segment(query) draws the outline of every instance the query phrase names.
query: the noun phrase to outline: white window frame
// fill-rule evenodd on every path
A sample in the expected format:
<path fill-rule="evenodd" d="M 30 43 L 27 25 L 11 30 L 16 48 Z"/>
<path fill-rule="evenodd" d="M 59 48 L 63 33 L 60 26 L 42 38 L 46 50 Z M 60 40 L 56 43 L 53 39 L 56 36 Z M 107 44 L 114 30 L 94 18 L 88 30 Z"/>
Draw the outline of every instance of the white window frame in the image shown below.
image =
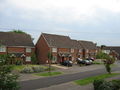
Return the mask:
<path fill-rule="evenodd" d="M 0 52 L 6 52 L 6 47 L 4 46 L 0 46 Z"/>
<path fill-rule="evenodd" d="M 30 62 L 31 61 L 31 57 L 30 56 L 26 56 L 26 61 Z"/>
<path fill-rule="evenodd" d="M 57 52 L 57 48 L 52 48 L 52 52 Z"/>
<path fill-rule="evenodd" d="M 32 49 L 31 51 L 31 48 L 26 48 L 26 52 L 29 53 L 31 53 Z"/>
<path fill-rule="evenodd" d="M 71 48 L 71 53 L 74 53 L 74 49 Z"/>

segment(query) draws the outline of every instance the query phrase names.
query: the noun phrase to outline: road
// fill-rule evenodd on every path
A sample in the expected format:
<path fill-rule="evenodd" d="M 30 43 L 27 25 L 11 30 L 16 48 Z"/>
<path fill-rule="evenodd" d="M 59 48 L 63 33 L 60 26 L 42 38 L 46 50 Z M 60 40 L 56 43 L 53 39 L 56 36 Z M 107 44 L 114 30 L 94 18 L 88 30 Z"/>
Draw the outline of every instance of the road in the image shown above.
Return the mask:
<path fill-rule="evenodd" d="M 69 82 L 72 81 L 85 78 L 87 77 L 94 76 L 101 74 L 106 73 L 105 69 L 99 69 L 97 70 L 89 71 L 72 74 L 69 74 L 58 76 L 43 78 L 35 80 L 24 81 L 20 82 L 20 86 L 22 87 L 21 90 L 32 90 L 48 87 L 54 85 L 56 85 Z M 119 71 L 120 69 L 120 67 L 115 67 L 111 70 L 114 71 Z"/>

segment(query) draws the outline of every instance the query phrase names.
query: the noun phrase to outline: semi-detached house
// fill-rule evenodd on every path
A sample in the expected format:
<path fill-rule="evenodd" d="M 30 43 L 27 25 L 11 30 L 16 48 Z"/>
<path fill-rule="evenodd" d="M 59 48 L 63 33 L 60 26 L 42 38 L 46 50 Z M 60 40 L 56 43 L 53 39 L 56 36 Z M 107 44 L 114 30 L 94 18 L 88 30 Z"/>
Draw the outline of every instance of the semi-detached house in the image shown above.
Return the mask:
<path fill-rule="evenodd" d="M 3 54 L 9 54 L 11 58 L 12 57 L 15 58 L 15 61 L 10 62 L 12 63 L 16 63 L 17 61 L 21 61 L 24 63 L 22 64 L 31 63 L 31 56 L 33 52 L 34 54 L 34 50 L 35 48 L 31 38 L 30 35 L 26 34 L 17 33 L 11 32 L 0 32 L 0 55 Z"/>
<path fill-rule="evenodd" d="M 36 52 L 37 58 L 39 61 L 39 63 L 43 64 L 47 63 L 49 59 L 48 58 L 48 53 L 51 52 L 53 56 L 53 62 L 59 63 L 65 60 L 72 60 L 73 62 L 77 59 L 75 58 L 84 58 L 95 57 L 95 56 L 97 52 L 96 44 L 92 42 L 88 41 L 72 40 L 74 39 L 72 39 L 68 36 L 59 35 L 51 34 L 42 33 L 40 37 L 37 42 L 35 48 L 36 46 Z"/>

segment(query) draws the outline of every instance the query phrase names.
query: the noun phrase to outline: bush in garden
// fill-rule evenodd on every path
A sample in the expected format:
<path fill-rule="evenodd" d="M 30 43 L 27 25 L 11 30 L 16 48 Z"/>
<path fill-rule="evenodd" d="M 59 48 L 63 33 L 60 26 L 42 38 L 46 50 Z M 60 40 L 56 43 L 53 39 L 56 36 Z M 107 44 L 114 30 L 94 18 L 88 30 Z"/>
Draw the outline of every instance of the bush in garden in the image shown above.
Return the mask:
<path fill-rule="evenodd" d="M 46 70 L 42 67 L 37 66 L 33 66 L 32 68 L 34 72 L 42 72 Z"/>
<path fill-rule="evenodd" d="M 110 82 L 105 81 L 101 84 L 100 85 L 98 90 L 113 90 L 113 86 L 114 87 L 112 83 Z"/>
<path fill-rule="evenodd" d="M 47 70 L 47 68 L 39 66 L 26 66 L 28 67 L 24 67 L 21 71 L 21 73 L 33 73 L 42 72 Z"/>
<path fill-rule="evenodd" d="M 98 90 L 99 86 L 105 81 L 102 79 L 98 80 L 94 80 L 93 84 L 94 86 L 94 90 Z"/>
<path fill-rule="evenodd" d="M 32 68 L 33 67 L 28 67 L 30 66 L 23 68 L 21 71 L 21 73 L 33 73 L 34 72 Z"/>
<path fill-rule="evenodd" d="M 9 57 L 6 55 L 0 55 L 0 90 L 18 90 L 19 88 L 18 81 L 17 83 L 18 75 L 13 74 L 12 71 L 12 67 L 10 66 L 8 60 L 9 62 Z"/>
<path fill-rule="evenodd" d="M 37 58 L 35 53 L 33 53 L 31 57 L 32 64 L 37 64 L 38 62 Z"/>
<path fill-rule="evenodd" d="M 114 85 L 113 90 L 120 90 L 120 80 L 114 80 L 110 81 L 113 85 L 113 87 Z"/>
<path fill-rule="evenodd" d="M 94 90 L 120 90 L 120 80 L 115 80 L 107 82 L 108 81 L 102 80 L 94 80 L 93 84 L 94 86 Z"/>

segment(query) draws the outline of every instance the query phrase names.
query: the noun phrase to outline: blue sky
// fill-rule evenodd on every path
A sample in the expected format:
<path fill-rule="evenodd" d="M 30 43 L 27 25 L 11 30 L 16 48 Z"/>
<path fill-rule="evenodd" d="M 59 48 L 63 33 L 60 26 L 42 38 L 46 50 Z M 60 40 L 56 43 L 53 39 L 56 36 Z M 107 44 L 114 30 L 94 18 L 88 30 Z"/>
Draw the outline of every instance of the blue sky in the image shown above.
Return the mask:
<path fill-rule="evenodd" d="M 111 46 L 112 45 L 116 46 L 120 46 L 120 40 L 119 42 L 120 34 L 120 1 L 118 0 L 0 0 L 0 31 L 8 31 L 14 29 L 19 29 L 24 31 L 30 34 L 35 38 L 34 42 L 36 42 L 42 31 L 43 32 L 55 34 L 65 35 L 69 36 L 73 39 L 82 40 L 87 40 L 92 41 L 98 44 L 99 45 L 107 45 Z"/>

